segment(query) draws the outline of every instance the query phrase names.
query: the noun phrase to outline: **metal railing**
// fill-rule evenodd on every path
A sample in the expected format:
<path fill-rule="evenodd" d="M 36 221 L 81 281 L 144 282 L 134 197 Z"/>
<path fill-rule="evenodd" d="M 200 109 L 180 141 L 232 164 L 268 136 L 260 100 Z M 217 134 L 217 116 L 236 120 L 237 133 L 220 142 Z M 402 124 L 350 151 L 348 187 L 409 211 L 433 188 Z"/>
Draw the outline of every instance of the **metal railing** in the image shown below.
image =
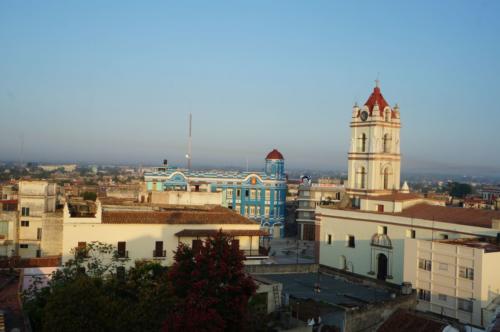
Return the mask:
<path fill-rule="evenodd" d="M 124 251 L 119 250 L 118 252 L 117 250 L 116 256 L 117 258 L 121 258 L 124 259 L 129 258 L 129 254 L 128 250 L 124 250 Z"/>
<path fill-rule="evenodd" d="M 153 250 L 153 257 L 156 258 L 162 258 L 166 257 L 166 250 Z"/>

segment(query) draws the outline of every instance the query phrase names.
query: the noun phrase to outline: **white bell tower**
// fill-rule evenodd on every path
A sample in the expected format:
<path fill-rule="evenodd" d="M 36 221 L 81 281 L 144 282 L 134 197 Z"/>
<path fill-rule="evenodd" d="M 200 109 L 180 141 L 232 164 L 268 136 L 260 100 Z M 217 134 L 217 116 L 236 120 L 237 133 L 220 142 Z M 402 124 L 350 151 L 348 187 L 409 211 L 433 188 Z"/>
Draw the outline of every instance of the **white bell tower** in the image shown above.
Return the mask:
<path fill-rule="evenodd" d="M 378 79 L 372 93 L 362 108 L 355 104 L 352 111 L 351 130 L 351 142 L 348 157 L 348 176 L 347 193 L 356 200 L 360 198 L 390 194 L 400 190 L 400 113 L 397 103 L 392 109 L 382 95 L 380 89 Z"/>

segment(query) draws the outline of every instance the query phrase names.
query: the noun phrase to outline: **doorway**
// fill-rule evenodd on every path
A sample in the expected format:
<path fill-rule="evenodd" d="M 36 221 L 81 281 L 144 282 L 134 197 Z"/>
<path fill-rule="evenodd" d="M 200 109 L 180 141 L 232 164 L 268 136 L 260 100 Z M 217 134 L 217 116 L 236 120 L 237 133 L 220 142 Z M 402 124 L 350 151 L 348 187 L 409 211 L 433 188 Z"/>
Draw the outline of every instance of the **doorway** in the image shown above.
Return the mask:
<path fill-rule="evenodd" d="M 384 254 L 380 254 L 377 256 L 378 266 L 377 275 L 377 279 L 385 281 L 387 277 L 388 261 L 387 256 Z"/>

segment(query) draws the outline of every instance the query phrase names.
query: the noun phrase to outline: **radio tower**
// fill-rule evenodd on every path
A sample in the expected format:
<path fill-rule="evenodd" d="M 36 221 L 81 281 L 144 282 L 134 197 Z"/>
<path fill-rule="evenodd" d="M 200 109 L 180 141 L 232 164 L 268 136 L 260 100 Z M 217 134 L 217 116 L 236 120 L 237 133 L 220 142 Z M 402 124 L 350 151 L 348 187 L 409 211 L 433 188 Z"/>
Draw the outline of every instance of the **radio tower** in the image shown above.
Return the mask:
<path fill-rule="evenodd" d="M 186 155 L 187 163 L 187 167 L 189 171 L 191 168 L 191 158 L 192 140 L 192 115 L 193 114 L 189 113 L 189 127 L 188 146 L 188 152 Z"/>

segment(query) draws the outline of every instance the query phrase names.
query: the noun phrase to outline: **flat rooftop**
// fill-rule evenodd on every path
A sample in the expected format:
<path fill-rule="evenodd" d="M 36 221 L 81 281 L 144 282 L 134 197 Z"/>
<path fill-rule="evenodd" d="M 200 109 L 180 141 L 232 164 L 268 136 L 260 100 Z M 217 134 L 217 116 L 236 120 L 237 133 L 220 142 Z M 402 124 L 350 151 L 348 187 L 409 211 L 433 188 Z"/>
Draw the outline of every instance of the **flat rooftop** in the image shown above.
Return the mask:
<path fill-rule="evenodd" d="M 391 299 L 391 295 L 394 291 L 382 288 L 377 288 L 349 281 L 340 276 L 336 276 L 319 273 L 291 273 L 287 274 L 266 274 L 261 276 L 271 281 L 282 283 L 283 287 L 283 292 L 288 294 L 293 297 L 301 299 L 310 299 L 323 302 L 334 305 L 338 305 L 346 307 L 362 306 L 369 304 L 376 303 Z M 320 293 L 314 292 L 314 286 L 319 283 L 321 291 Z"/>
<path fill-rule="evenodd" d="M 465 246 L 474 248 L 483 249 L 486 253 L 495 252 L 500 252 L 500 244 L 496 243 L 496 238 L 461 238 L 463 239 L 443 240 L 436 240 L 435 242 L 450 244 L 455 245 Z"/>

